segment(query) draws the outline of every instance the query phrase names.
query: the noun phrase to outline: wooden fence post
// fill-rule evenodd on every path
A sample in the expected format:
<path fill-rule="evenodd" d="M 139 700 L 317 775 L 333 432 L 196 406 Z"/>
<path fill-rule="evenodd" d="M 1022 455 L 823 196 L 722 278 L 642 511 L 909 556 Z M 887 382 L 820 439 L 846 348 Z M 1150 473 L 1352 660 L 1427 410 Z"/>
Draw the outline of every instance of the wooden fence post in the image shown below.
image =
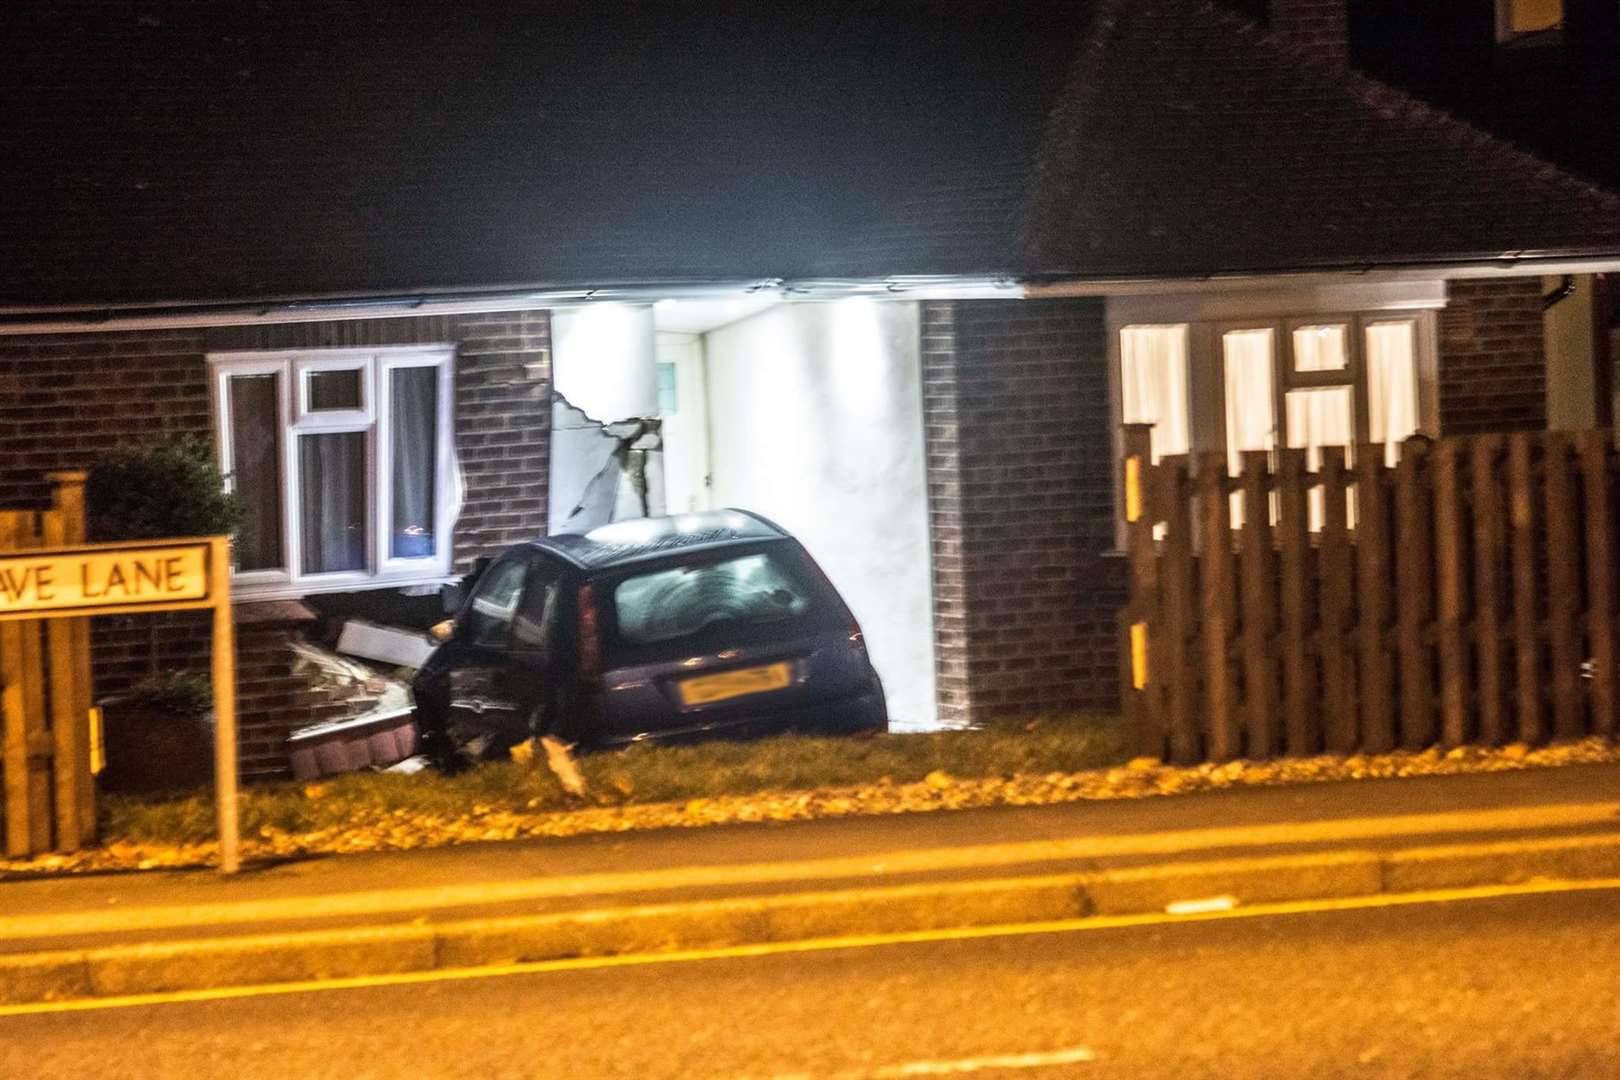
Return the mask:
<path fill-rule="evenodd" d="M 1610 457 L 1616 433 L 1609 431 L 1581 432 L 1579 450 L 1584 481 L 1587 577 L 1587 633 L 1593 670 L 1590 696 L 1592 732 L 1607 737 L 1616 735 L 1616 671 L 1614 593 L 1615 528 L 1612 486 L 1615 473 Z"/>
<path fill-rule="evenodd" d="M 1499 745 L 1507 739 L 1508 725 L 1504 693 L 1502 600 L 1504 579 L 1503 568 L 1506 538 L 1502 495 L 1497 473 L 1504 437 L 1489 433 L 1473 438 L 1470 471 L 1473 511 L 1475 638 L 1478 672 L 1477 684 L 1478 739 L 1486 745 Z"/>
<path fill-rule="evenodd" d="M 1541 742 L 1545 734 L 1541 709 L 1540 618 L 1535 542 L 1536 532 L 1534 488 L 1535 480 L 1532 461 L 1533 434 L 1518 431 L 1508 437 L 1508 468 L 1514 620 L 1517 719 L 1518 739 L 1533 745 Z"/>
<path fill-rule="evenodd" d="M 1162 681 L 1154 655 L 1160 648 L 1158 639 L 1162 631 L 1157 566 L 1158 559 L 1153 533 L 1158 516 L 1152 512 L 1152 498 L 1156 485 L 1152 476 L 1151 425 L 1125 425 L 1122 488 L 1130 578 L 1129 600 L 1122 621 L 1121 645 L 1122 687 L 1126 719 L 1137 735 L 1140 752 L 1151 757 L 1165 757 L 1166 729 L 1160 685 Z"/>
<path fill-rule="evenodd" d="M 1435 742 L 1433 680 L 1427 636 L 1433 609 L 1431 594 L 1434 572 L 1429 528 L 1433 502 L 1424 493 L 1425 440 L 1417 438 L 1406 441 L 1396 470 L 1397 564 L 1396 576 L 1398 597 L 1397 632 L 1400 656 L 1400 691 L 1402 744 L 1408 749 L 1420 749 Z"/>
<path fill-rule="evenodd" d="M 1451 748 L 1468 740 L 1468 715 L 1469 695 L 1468 652 L 1463 634 L 1464 604 L 1464 555 L 1462 511 L 1459 480 L 1459 458 L 1463 447 L 1455 440 L 1441 440 L 1433 448 L 1433 510 L 1435 526 L 1435 575 L 1437 599 L 1437 649 L 1439 662 L 1442 742 Z"/>
<path fill-rule="evenodd" d="M 1296 755 L 1316 754 L 1321 742 L 1320 712 L 1316 689 L 1316 652 L 1311 646 L 1313 621 L 1310 614 L 1312 564 L 1309 541 L 1306 453 L 1304 449 L 1286 449 L 1279 451 L 1279 505 L 1280 589 L 1282 617 L 1283 701 L 1287 752 Z"/>
<path fill-rule="evenodd" d="M 81 844 L 80 800 L 78 772 L 81 767 L 87 768 L 88 762 L 80 759 L 74 691 L 74 637 L 68 618 L 50 618 L 46 627 L 51 726 L 53 743 L 53 783 L 56 850 L 64 852 L 77 851 Z M 44 514 L 44 538 L 46 547 L 66 547 L 66 525 L 60 506 Z"/>
<path fill-rule="evenodd" d="M 239 870 L 239 771 L 236 702 L 236 645 L 233 608 L 230 597 L 230 558 L 228 537 L 216 536 L 209 541 L 209 596 L 212 600 L 211 670 L 213 685 L 216 810 L 221 872 L 231 874 Z"/>
<path fill-rule="evenodd" d="M 1383 753 L 1393 748 L 1395 740 L 1394 668 L 1389 646 L 1392 577 L 1383 448 L 1364 444 L 1358 447 L 1355 463 L 1357 516 L 1354 547 L 1357 567 L 1357 641 L 1361 747 L 1368 752 Z"/>
<path fill-rule="evenodd" d="M 1162 509 L 1166 528 L 1160 572 L 1163 624 L 1159 654 L 1163 656 L 1164 698 L 1170 760 L 1177 764 L 1190 764 L 1198 759 L 1202 749 L 1195 717 L 1192 673 L 1188 653 L 1194 622 L 1192 535 L 1188 457 L 1163 457 L 1157 467 L 1160 496 L 1157 505 Z"/>
<path fill-rule="evenodd" d="M 1547 597 L 1547 634 L 1551 673 L 1553 731 L 1558 739 L 1575 739 L 1584 734 L 1579 639 L 1575 623 L 1581 608 L 1577 508 L 1573 487 L 1570 438 L 1563 432 L 1551 432 L 1546 436 L 1543 462 L 1546 527 Z"/>
<path fill-rule="evenodd" d="M 24 700 L 23 644 L 20 624 L 12 622 L 0 623 L 0 719 L 3 723 L 3 741 L 0 745 L 0 755 L 3 759 L 5 826 L 5 852 L 10 857 L 27 856 L 31 850 L 31 809 L 29 797 L 29 753 Z M 15 514 L 0 511 L 0 552 L 8 552 L 19 547 Z"/>
<path fill-rule="evenodd" d="M 1268 454 L 1264 451 L 1247 451 L 1243 456 L 1242 490 L 1243 522 L 1240 536 L 1242 632 L 1247 758 L 1262 759 L 1274 755 L 1278 750 L 1276 667 L 1274 656 L 1276 612 L 1268 487 Z"/>
<path fill-rule="evenodd" d="M 54 621 L 64 623 L 72 677 L 67 687 L 76 766 L 75 773 L 78 806 L 75 817 L 79 827 L 79 843 L 93 842 L 96 831 L 95 790 L 91 762 L 89 716 L 92 700 L 89 620 L 84 617 Z M 84 544 L 87 539 L 85 496 L 86 472 L 76 470 L 47 473 L 45 478 L 54 485 L 53 504 L 62 521 L 63 536 L 67 545 Z"/>
<path fill-rule="evenodd" d="M 1203 698 L 1207 721 L 1208 755 L 1213 761 L 1228 761 L 1240 755 L 1241 743 L 1234 705 L 1230 653 L 1235 601 L 1232 562 L 1232 539 L 1227 491 L 1225 455 L 1218 453 L 1200 454 L 1196 485 L 1198 491 L 1201 549 L 1199 557 L 1200 604 L 1204 691 Z"/>
<path fill-rule="evenodd" d="M 1320 473 L 1323 496 L 1323 525 L 1320 542 L 1319 577 L 1321 624 L 1319 637 L 1322 656 L 1325 748 L 1332 753 L 1347 754 L 1356 750 L 1359 740 L 1353 688 L 1353 665 L 1346 633 L 1353 604 L 1353 571 L 1347 524 L 1345 454 L 1343 446 L 1322 447 Z"/>

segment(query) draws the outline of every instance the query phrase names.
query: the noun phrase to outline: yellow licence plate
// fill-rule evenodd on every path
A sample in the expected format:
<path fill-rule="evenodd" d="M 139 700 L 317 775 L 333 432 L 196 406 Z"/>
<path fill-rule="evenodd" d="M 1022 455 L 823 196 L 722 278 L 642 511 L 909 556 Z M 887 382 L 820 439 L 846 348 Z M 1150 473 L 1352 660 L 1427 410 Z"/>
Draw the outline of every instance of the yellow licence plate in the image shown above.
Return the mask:
<path fill-rule="evenodd" d="M 749 668 L 684 680 L 677 685 L 682 704 L 689 706 L 706 704 L 727 699 L 786 688 L 791 683 L 791 666 L 787 661 L 760 667 Z"/>

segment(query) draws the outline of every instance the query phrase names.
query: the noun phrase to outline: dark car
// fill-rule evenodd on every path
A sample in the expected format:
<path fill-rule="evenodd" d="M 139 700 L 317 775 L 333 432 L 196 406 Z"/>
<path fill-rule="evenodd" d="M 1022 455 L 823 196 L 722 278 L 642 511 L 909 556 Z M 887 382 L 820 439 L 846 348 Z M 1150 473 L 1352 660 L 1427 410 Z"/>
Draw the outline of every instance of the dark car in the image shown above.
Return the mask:
<path fill-rule="evenodd" d="M 614 523 L 583 535 L 550 536 L 513 547 L 446 592 L 446 606 L 457 614 L 450 635 L 425 663 L 414 682 L 418 726 L 424 749 L 441 768 L 499 752 L 534 735 L 552 734 L 585 750 L 641 741 L 689 739 L 715 735 L 751 736 L 787 731 L 846 733 L 887 730 L 887 712 L 880 680 L 867 655 L 860 627 L 826 577 L 800 544 L 776 525 L 750 512 L 729 510 Z"/>

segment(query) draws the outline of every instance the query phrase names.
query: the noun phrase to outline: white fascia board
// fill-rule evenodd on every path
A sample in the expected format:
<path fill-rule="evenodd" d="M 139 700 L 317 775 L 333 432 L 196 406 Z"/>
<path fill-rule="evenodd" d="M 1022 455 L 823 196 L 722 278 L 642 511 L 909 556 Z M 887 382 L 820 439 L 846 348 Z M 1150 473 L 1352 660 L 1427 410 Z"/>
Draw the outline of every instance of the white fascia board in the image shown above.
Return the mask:
<path fill-rule="evenodd" d="M 625 286 L 516 293 L 495 296 L 437 300 L 429 296 L 418 299 L 267 302 L 143 313 L 139 308 L 120 309 L 109 317 L 107 308 L 0 308 L 0 336 L 215 327 L 525 311 L 579 306 L 596 302 L 653 303 L 661 299 L 720 299 L 769 294 L 784 302 L 828 301 L 851 296 L 879 297 L 898 300 L 1021 298 L 1024 286 L 1009 278 L 929 276 L 898 276 L 886 278 L 785 281 L 775 279 L 699 285 Z M 38 317 L 38 321 L 6 322 L 7 317 Z"/>
<path fill-rule="evenodd" d="M 1109 323 L 1113 326 L 1194 322 L 1213 322 L 1260 318 L 1277 318 L 1339 312 L 1391 312 L 1441 309 L 1447 304 L 1447 285 L 1443 279 L 1431 278 L 1424 280 L 1388 281 L 1305 281 L 1277 279 L 1252 281 L 1247 288 L 1187 290 L 1168 284 L 1155 294 L 1120 294 L 1106 296 Z"/>
<path fill-rule="evenodd" d="M 1091 279 L 1079 278 L 1023 285 L 1023 293 L 1029 298 L 1100 297 L 1204 293 L 1264 290 L 1305 290 L 1360 283 L 1432 282 L 1438 280 L 1467 280 L 1578 275 L 1620 272 L 1620 256 L 1560 259 L 1509 258 L 1477 262 L 1403 268 L 1371 269 L 1364 271 L 1311 271 L 1129 279 Z"/>

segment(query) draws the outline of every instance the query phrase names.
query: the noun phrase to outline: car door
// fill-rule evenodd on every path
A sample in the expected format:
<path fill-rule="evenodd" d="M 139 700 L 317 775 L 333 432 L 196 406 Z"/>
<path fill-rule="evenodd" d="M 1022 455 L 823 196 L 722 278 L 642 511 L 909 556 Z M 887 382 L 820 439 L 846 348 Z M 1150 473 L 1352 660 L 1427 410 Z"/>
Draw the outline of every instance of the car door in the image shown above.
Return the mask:
<path fill-rule="evenodd" d="M 518 684 L 511 674 L 513 632 L 534 558 L 529 550 L 508 553 L 488 568 L 479 580 L 459 617 L 451 647 L 453 654 L 447 661 L 448 719 L 452 741 L 463 746 L 515 734 L 526 727 L 525 703 L 513 691 Z"/>
<path fill-rule="evenodd" d="M 514 704 L 514 733 L 519 739 L 551 731 L 556 726 L 564 700 L 565 660 L 568 654 L 559 637 L 559 604 L 565 567 L 552 558 L 538 553 L 528 567 L 525 585 L 513 617 L 500 662 L 492 668 L 493 697 Z"/>

